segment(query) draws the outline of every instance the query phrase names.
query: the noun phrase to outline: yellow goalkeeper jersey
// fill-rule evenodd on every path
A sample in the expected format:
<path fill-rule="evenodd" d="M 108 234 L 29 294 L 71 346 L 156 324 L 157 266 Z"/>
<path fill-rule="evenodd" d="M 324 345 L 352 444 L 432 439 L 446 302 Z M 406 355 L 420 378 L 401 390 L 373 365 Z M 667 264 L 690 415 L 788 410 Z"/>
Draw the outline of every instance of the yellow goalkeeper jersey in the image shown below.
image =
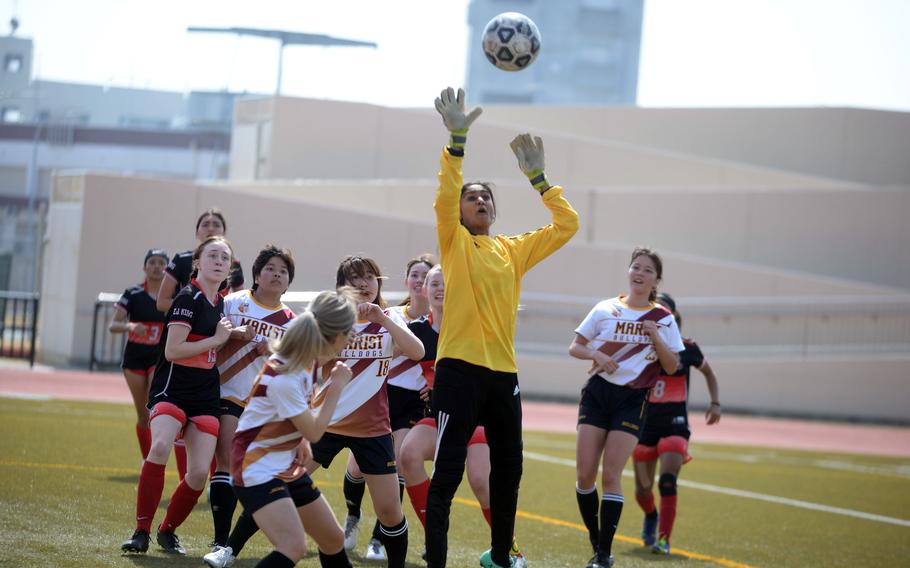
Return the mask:
<path fill-rule="evenodd" d="M 517 236 L 472 235 L 460 222 L 460 199 L 463 182 L 461 167 L 463 157 L 453 156 L 444 148 L 442 153 L 439 186 L 434 205 L 437 221 L 437 232 L 445 286 L 444 317 L 440 333 L 437 359 L 454 358 L 498 372 L 517 372 L 514 339 L 522 277 L 531 268 L 564 245 L 579 230 L 578 214 L 563 196 L 563 188 L 555 185 L 543 194 L 542 201 L 552 214 L 551 224 Z"/>

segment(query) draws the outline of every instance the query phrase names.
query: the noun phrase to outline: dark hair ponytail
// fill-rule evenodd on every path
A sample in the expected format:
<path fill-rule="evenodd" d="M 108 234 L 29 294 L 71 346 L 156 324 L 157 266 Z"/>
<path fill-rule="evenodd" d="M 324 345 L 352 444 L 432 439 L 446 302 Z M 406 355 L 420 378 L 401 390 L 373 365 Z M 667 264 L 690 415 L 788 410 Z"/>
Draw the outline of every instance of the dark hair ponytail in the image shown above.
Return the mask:
<path fill-rule="evenodd" d="M 647 247 L 637 247 L 633 250 L 629 264 L 630 267 L 639 256 L 646 256 L 654 263 L 658 281 L 662 280 L 662 259 L 656 251 Z M 658 292 L 656 286 L 650 291 L 648 299 L 652 303 L 656 301 Z"/>

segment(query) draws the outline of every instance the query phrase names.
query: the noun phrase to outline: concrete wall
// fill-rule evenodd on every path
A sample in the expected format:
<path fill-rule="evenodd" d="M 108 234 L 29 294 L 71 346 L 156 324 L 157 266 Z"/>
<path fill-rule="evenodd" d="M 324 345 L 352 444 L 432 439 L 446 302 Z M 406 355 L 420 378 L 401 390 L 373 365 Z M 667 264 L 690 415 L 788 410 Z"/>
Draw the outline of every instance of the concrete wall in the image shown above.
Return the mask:
<path fill-rule="evenodd" d="M 906 158 L 910 143 L 910 113 L 841 108 L 713 109 L 656 109 L 609 107 L 507 106 L 490 106 L 485 107 L 484 120 L 490 123 L 512 124 L 516 128 L 542 129 L 634 144 L 812 175 L 871 184 L 910 185 L 910 162 Z"/>

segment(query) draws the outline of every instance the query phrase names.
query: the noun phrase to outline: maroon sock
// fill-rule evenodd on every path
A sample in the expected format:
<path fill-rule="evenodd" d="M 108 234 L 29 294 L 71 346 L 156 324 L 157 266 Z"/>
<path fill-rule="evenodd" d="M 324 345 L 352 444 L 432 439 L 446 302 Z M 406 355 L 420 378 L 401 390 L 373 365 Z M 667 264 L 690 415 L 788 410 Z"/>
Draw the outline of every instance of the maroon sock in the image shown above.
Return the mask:
<path fill-rule="evenodd" d="M 653 492 L 649 491 L 645 494 L 641 494 L 636 491 L 636 500 L 639 505 L 644 512 L 649 515 L 655 512 L 656 510 Z"/>
<path fill-rule="evenodd" d="M 136 428 L 136 433 L 141 453 L 143 460 L 147 458 L 151 444 L 151 430 L 146 426 L 141 426 L 137 423 Z"/>
<path fill-rule="evenodd" d="M 165 518 L 160 527 L 160 530 L 174 530 L 182 524 L 189 515 L 202 493 L 202 490 L 196 490 L 191 488 L 184 479 L 177 487 L 172 495 L 170 502 L 167 509 Z"/>
<path fill-rule="evenodd" d="M 428 478 L 421 483 L 406 488 L 412 505 L 422 525 L 425 526 L 426 522 L 426 501 L 430 482 Z"/>
<path fill-rule="evenodd" d="M 670 496 L 661 496 L 660 502 L 659 537 L 664 538 L 669 542 L 676 514 L 677 504 L 677 495 Z"/>
<path fill-rule="evenodd" d="M 487 523 L 491 526 L 491 510 L 488 506 L 487 508 L 482 508 L 482 513 Z"/>
<path fill-rule="evenodd" d="M 165 482 L 165 465 L 151 462 L 147 460 L 143 462 L 138 485 L 136 515 L 137 529 L 149 531 L 157 508 L 160 502 Z"/>

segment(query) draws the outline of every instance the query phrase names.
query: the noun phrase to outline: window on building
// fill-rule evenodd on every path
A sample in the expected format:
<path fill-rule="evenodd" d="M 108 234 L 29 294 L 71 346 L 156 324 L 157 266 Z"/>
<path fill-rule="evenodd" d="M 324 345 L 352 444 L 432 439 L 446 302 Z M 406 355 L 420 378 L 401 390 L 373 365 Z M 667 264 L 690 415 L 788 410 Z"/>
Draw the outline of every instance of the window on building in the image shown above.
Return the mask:
<path fill-rule="evenodd" d="M 17 73 L 21 71 L 23 66 L 23 56 L 20 54 L 7 54 L 5 58 L 4 70 L 9 73 Z"/>
<path fill-rule="evenodd" d="M 12 123 L 16 123 L 21 122 L 22 118 L 20 109 L 16 107 L 3 107 L 0 116 L 2 118 L 2 122 Z"/>

